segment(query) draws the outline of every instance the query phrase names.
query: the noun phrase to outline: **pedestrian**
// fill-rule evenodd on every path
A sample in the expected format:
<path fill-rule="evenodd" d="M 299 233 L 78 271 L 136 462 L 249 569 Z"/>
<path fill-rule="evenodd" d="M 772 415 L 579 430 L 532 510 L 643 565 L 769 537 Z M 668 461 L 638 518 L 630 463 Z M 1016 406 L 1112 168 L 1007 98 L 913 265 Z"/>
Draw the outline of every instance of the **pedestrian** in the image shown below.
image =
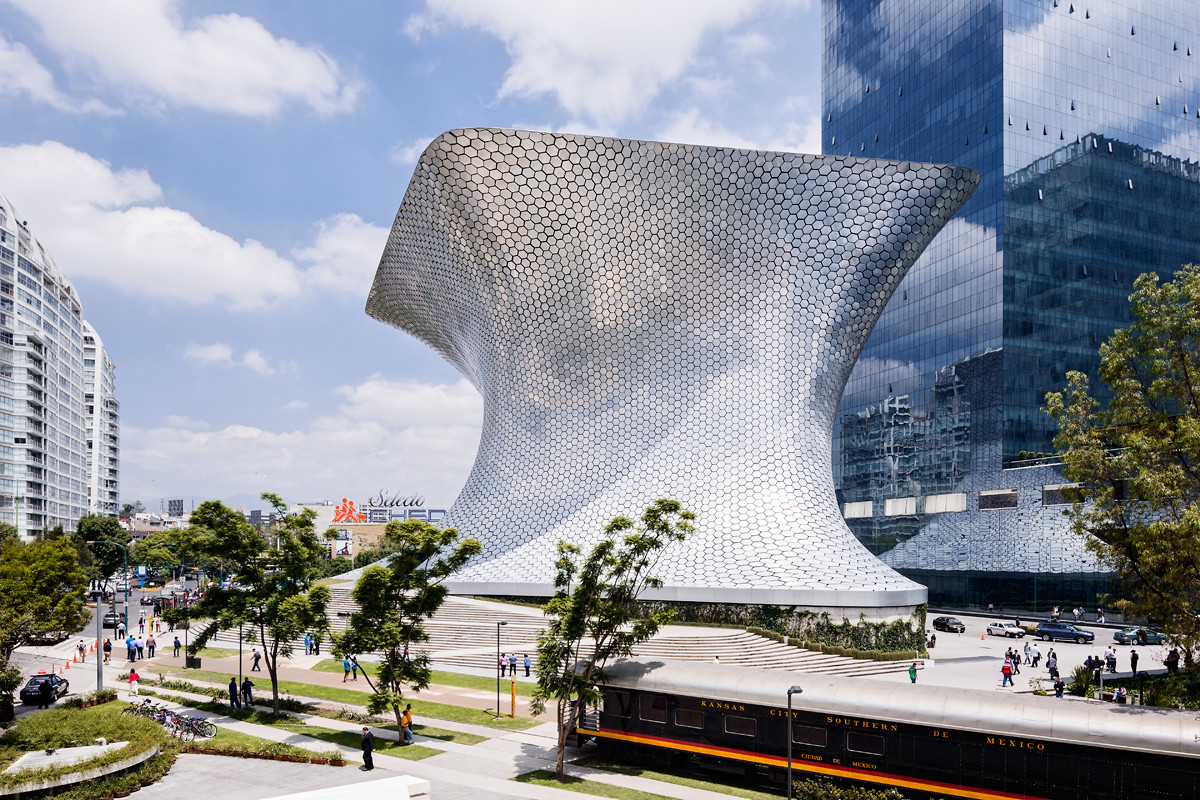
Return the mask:
<path fill-rule="evenodd" d="M 1021 621 L 1019 617 L 1015 617 L 1014 622 L 1015 626 L 1019 629 L 1021 628 Z"/>
<path fill-rule="evenodd" d="M 310 655 L 312 647 L 312 638 L 310 634 L 306 633 L 304 639 L 305 655 Z"/>
<path fill-rule="evenodd" d="M 529 654 L 524 654 L 523 662 L 525 673 L 524 677 L 530 677 L 531 660 Z"/>
<path fill-rule="evenodd" d="M 138 659 L 141 660 L 145 658 L 145 643 L 140 635 L 136 641 L 136 647 Z"/>
<path fill-rule="evenodd" d="M 116 634 L 117 638 L 125 638 L 125 625 L 123 621 L 118 620 L 116 628 Z"/>
<path fill-rule="evenodd" d="M 1097 610 L 1097 624 L 1105 624 L 1105 616 L 1103 607 L 1099 607 Z"/>
<path fill-rule="evenodd" d="M 1139 658 L 1138 654 L 1136 650 L 1132 650 L 1130 656 L 1131 671 L 1136 679 L 1137 673 L 1137 665 Z"/>
<path fill-rule="evenodd" d="M 1035 642 L 1031 647 L 1030 653 L 1031 655 L 1031 666 L 1036 669 L 1038 667 L 1041 656 L 1040 650 Z"/>
<path fill-rule="evenodd" d="M 250 680 L 248 676 L 245 676 L 241 685 L 241 692 L 243 704 L 248 709 L 253 707 L 253 699 L 252 690 L 254 685 Z"/>
<path fill-rule="evenodd" d="M 917 680 L 917 666 L 916 662 L 913 662 L 908 671 L 911 683 L 915 684 Z"/>
<path fill-rule="evenodd" d="M 112 645 L 110 639 L 105 638 L 102 646 L 103 656 L 103 664 L 109 664 L 111 660 Z"/>
<path fill-rule="evenodd" d="M 319 637 L 314 637 L 312 644 L 313 648 L 312 655 L 320 655 L 320 647 L 321 641 Z"/>
<path fill-rule="evenodd" d="M 231 676 L 228 686 L 230 701 L 231 706 L 235 708 L 241 708 L 241 704 L 239 698 L 239 687 L 236 678 Z"/>
<path fill-rule="evenodd" d="M 1052 618 L 1055 620 L 1059 620 L 1061 614 L 1059 606 L 1055 606 L 1052 613 Z"/>
<path fill-rule="evenodd" d="M 1177 649 L 1173 648 L 1164 661 L 1164 666 L 1167 668 L 1168 674 L 1175 674 L 1178 668 L 1179 657 L 1179 653 Z"/>
<path fill-rule="evenodd" d="M 1031 659 L 1031 647 L 1030 643 L 1026 642 L 1023 649 L 1023 664 L 1032 666 Z"/>
<path fill-rule="evenodd" d="M 1056 678 L 1060 675 L 1057 666 L 1057 658 L 1052 649 L 1047 658 L 1047 668 L 1051 678 Z"/>
<path fill-rule="evenodd" d="M 713 662 L 711 662 L 715 665 L 719 665 L 720 664 L 719 655 L 714 655 Z"/>
<path fill-rule="evenodd" d="M 374 769 L 372 752 L 374 748 L 375 737 L 368 727 L 364 726 L 362 729 L 361 744 L 364 764 L 360 769 L 364 771 L 369 771 Z"/>
<path fill-rule="evenodd" d="M 78 644 L 76 648 L 78 653 L 79 663 L 86 663 L 86 657 L 87 649 L 84 640 L 80 639 Z"/>
<path fill-rule="evenodd" d="M 1020 663 L 1020 659 L 1017 651 L 1014 648 L 1011 652 L 1010 659 L 1012 663 L 1013 671 L 1014 675 L 1020 673 L 1019 665 Z"/>
<path fill-rule="evenodd" d="M 1056 698 L 1063 699 L 1063 695 L 1065 684 L 1061 677 L 1056 677 L 1053 686 Z"/>
<path fill-rule="evenodd" d="M 508 661 L 510 676 L 514 681 L 516 676 L 517 662 L 518 658 L 515 652 L 514 652 L 509 655 Z"/>
<path fill-rule="evenodd" d="M 989 602 L 988 607 L 988 615 L 992 617 L 994 610 L 994 604 Z"/>
<path fill-rule="evenodd" d="M 1108 672 L 1114 675 L 1117 671 L 1117 652 L 1115 646 L 1110 646 L 1108 658 L 1106 660 L 1108 668 Z"/>
<path fill-rule="evenodd" d="M 351 671 L 351 665 L 349 657 L 344 657 L 343 662 L 344 675 L 343 680 L 344 683 L 348 681 Z"/>
<path fill-rule="evenodd" d="M 179 637 L 175 635 L 173 645 L 173 653 L 174 657 L 178 658 L 180 654 L 181 647 L 181 643 Z"/>
<path fill-rule="evenodd" d="M 1003 677 L 1002 684 L 1002 688 L 1007 686 L 1014 685 L 1012 678 L 1012 663 L 1010 659 L 1006 658 L 1001 669 Z"/>
<path fill-rule="evenodd" d="M 252 651 L 252 662 L 251 671 L 261 671 L 260 663 L 261 656 L 255 647 Z"/>
<path fill-rule="evenodd" d="M 411 730 L 412 724 L 412 717 L 411 704 L 407 704 L 400 721 L 401 729 L 404 739 L 403 745 L 409 745 L 413 743 L 413 735 Z"/>
<path fill-rule="evenodd" d="M 353 681 L 357 681 L 357 673 L 359 669 L 359 664 L 355 658 L 351 658 L 350 661 L 351 665 L 352 679 Z"/>
<path fill-rule="evenodd" d="M 145 619 L 144 615 L 139 621 L 139 634 L 144 635 L 145 633 Z"/>
<path fill-rule="evenodd" d="M 38 709 L 48 708 L 53 701 L 53 690 L 50 679 L 48 677 L 40 682 L 38 693 Z"/>
<path fill-rule="evenodd" d="M 156 646 L 156 641 L 152 633 L 146 640 L 146 647 L 148 658 L 154 658 Z"/>
<path fill-rule="evenodd" d="M 936 644 L 936 633 L 932 633 L 930 634 L 928 647 L 931 649 L 935 648 Z"/>
<path fill-rule="evenodd" d="M 129 686 L 129 690 L 132 695 L 139 695 L 139 681 L 140 677 L 134 668 L 131 667 L 128 676 Z"/>
<path fill-rule="evenodd" d="M 128 636 L 126 639 L 126 644 L 128 660 L 132 662 L 136 660 L 136 646 L 132 636 Z"/>
<path fill-rule="evenodd" d="M 505 672 L 507 665 L 507 661 L 506 654 L 501 653 L 498 659 L 498 664 L 501 677 L 505 676 Z"/>

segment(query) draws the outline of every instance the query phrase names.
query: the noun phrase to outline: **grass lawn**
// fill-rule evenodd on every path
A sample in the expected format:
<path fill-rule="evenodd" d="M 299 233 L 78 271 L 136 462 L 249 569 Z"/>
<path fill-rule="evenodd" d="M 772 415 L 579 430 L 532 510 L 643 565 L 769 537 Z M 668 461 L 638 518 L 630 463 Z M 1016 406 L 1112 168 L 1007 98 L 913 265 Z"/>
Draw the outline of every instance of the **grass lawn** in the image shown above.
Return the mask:
<path fill-rule="evenodd" d="M 539 770 L 516 776 L 513 780 L 517 782 L 568 790 L 591 795 L 622 800 L 669 800 L 665 796 L 578 778 L 570 777 L 564 782 L 556 781 L 554 772 L 546 770 Z"/>
<path fill-rule="evenodd" d="M 779 800 L 778 794 L 748 788 L 732 783 L 721 782 L 714 774 L 715 781 L 706 781 L 698 778 L 676 775 L 628 765 L 605 761 L 597 758 L 586 758 L 571 763 L 582 766 L 630 776 L 640 777 L 687 787 L 705 790 L 747 800 Z"/>
<path fill-rule="evenodd" d="M 216 647 L 204 647 L 196 654 L 202 657 L 215 658 L 225 658 L 233 656 L 237 656 L 239 651 L 235 649 Z"/>
<path fill-rule="evenodd" d="M 431 685 L 450 686 L 480 690 L 494 690 L 496 686 L 495 678 L 467 675 L 452 672 L 432 671 Z M 312 669 L 318 671 L 339 674 L 344 673 L 342 660 L 326 659 L 317 663 Z M 536 685 L 526 681 L 517 681 L 517 695 L 531 696 Z M 379 663 L 371 662 L 360 662 L 360 670 L 374 678 L 378 673 Z M 506 693 L 510 685 L 510 679 L 504 676 L 501 680 L 501 690 Z"/>
<path fill-rule="evenodd" d="M 473 734 L 447 730 L 435 727 L 418 724 L 414 724 L 412 728 L 413 732 L 429 738 L 466 745 L 474 745 L 488 740 L 488 737 Z M 398 731 L 397 725 L 391 724 L 374 726 L 394 732 Z"/>
<path fill-rule="evenodd" d="M 337 730 L 311 725 L 295 720 L 288 720 L 275 723 L 272 727 L 325 742 L 355 749 L 361 749 L 361 736 L 358 732 Z M 417 745 L 401 746 L 397 741 L 376 737 L 376 752 L 414 761 L 423 759 L 441 753 L 441 750 Z"/>

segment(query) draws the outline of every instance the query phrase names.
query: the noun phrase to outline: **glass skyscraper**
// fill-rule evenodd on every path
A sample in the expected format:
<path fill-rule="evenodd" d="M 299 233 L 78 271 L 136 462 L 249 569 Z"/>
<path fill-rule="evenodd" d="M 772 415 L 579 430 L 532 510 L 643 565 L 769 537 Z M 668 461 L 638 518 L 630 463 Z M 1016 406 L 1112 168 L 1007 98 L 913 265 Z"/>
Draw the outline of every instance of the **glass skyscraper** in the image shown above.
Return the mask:
<path fill-rule="evenodd" d="M 1041 586 L 1047 597 L 1087 603 L 1104 576 L 1065 528 L 1060 474 L 1041 454 L 1052 451 L 1053 421 L 1041 411 L 1045 393 L 1063 388 L 1068 369 L 1097 374 L 1099 346 L 1115 328 L 1127 326 L 1133 279 L 1144 271 L 1168 276 L 1200 255 L 1200 16 L 1192 0 L 824 0 L 823 152 L 966 165 L 982 173 L 980 189 L 917 262 L 887 307 L 852 374 L 840 406 L 834 460 L 846 518 L 860 539 L 889 563 L 930 586 L 932 600 L 984 602 L 1013 588 L 1015 604 Z"/>

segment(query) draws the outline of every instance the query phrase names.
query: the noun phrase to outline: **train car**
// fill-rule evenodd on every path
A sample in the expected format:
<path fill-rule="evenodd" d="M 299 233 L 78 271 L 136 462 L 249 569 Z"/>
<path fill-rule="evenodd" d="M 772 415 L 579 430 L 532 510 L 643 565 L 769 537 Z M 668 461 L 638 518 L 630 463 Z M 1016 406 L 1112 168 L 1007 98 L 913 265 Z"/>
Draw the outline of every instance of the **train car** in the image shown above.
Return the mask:
<path fill-rule="evenodd" d="M 792 768 L 795 779 L 819 776 L 899 788 L 909 797 L 1065 800 L 1156 800 L 1200 797 L 1200 716 L 1193 712 L 1037 696 L 683 662 L 621 660 L 610 668 L 600 713 L 585 717 L 577 733 L 596 739 L 603 757 L 622 762 L 671 767 L 680 771 L 729 773 L 749 783 L 787 786 L 787 690 L 795 684 L 804 690 L 792 697 Z"/>

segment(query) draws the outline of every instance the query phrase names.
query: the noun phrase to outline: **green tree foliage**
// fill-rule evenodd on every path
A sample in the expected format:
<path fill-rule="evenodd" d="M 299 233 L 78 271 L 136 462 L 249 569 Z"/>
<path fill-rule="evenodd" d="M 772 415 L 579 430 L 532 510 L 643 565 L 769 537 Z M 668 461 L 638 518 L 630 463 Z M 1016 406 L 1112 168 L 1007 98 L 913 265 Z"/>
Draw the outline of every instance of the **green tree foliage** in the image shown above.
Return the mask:
<path fill-rule="evenodd" d="M 389 565 L 368 567 L 356 583 L 351 595 L 359 608 L 351 615 L 346 632 L 333 636 L 335 656 L 355 656 L 375 651 L 383 656 L 379 671 L 374 681 L 364 672 L 372 691 L 368 706 L 372 713 L 393 712 L 399 726 L 406 688 L 419 690 L 428 686 L 431 673 L 428 653 L 419 646 L 429 640 L 424 626 L 449 594 L 443 583 L 483 549 L 475 539 L 461 539 L 457 529 L 440 529 L 423 520 L 390 521 L 385 527 L 383 545 L 393 552 Z"/>
<path fill-rule="evenodd" d="M 133 537 L 122 528 L 118 520 L 112 517 L 91 514 L 81 516 L 76 528 L 76 538 L 87 543 L 91 553 L 95 570 L 94 577 L 103 579 L 119 571 L 125 563 L 125 558 L 120 548 L 103 542 L 111 542 L 128 547 Z"/>
<path fill-rule="evenodd" d="M 79 567 L 76 551 L 65 538 L 52 540 L 25 542 L 10 540 L 0 547 L 0 669 L 5 666 L 16 648 L 48 633 L 73 632 L 82 628 L 88 617 L 83 607 L 87 578 Z"/>
<path fill-rule="evenodd" d="M 1116 573 L 1126 599 L 1117 604 L 1125 613 L 1152 618 L 1184 651 L 1189 666 L 1200 639 L 1200 464 L 1200 268 L 1189 264 L 1178 272 L 1173 281 L 1161 284 L 1155 274 L 1140 275 L 1131 298 L 1134 321 L 1129 328 L 1116 331 L 1101 348 L 1100 378 L 1112 396 L 1104 407 L 1092 394 L 1086 375 L 1070 371 L 1066 392 L 1047 394 L 1046 409 L 1059 424 L 1055 445 L 1063 460 L 1066 479 L 1079 483 L 1078 496 L 1069 513 L 1074 530 L 1085 537 L 1088 549 Z"/>
<path fill-rule="evenodd" d="M 581 551 L 576 545 L 559 542 L 555 581 L 556 595 L 542 608 L 551 619 L 549 627 L 538 635 L 538 679 L 531 705 L 534 714 L 544 713 L 547 701 L 556 701 L 557 741 L 556 778 L 562 782 L 565 748 L 575 721 L 570 718 L 571 701 L 577 699 L 580 712 L 602 700 L 595 685 L 604 679 L 607 661 L 630 654 L 633 646 L 652 637 L 662 625 L 674 619 L 674 609 L 662 609 L 639 616 L 638 599 L 643 590 L 660 586 L 662 582 L 652 574 L 665 547 L 673 542 L 682 541 L 692 529 L 693 514 L 675 500 L 659 499 L 645 510 L 639 527 L 627 517 L 616 517 L 605 526 L 603 539 L 581 564 L 576 563 Z"/>
<path fill-rule="evenodd" d="M 167 569 L 182 566 L 182 560 L 181 549 L 177 541 L 176 531 L 165 530 L 154 532 L 135 542 L 130 549 L 129 558 L 131 564 L 144 565 L 152 569 Z"/>
<path fill-rule="evenodd" d="M 189 614 L 204 621 L 189 648 L 192 652 L 204 646 L 219 630 L 243 627 L 260 646 L 271 682 L 275 716 L 279 715 L 278 670 L 283 659 L 291 658 L 293 643 L 309 631 L 323 636 L 327 629 L 325 611 L 330 596 L 327 588 L 311 585 L 321 576 L 327 548 L 314 529 L 315 513 L 310 510 L 294 515 L 286 515 L 286 506 L 276 494 L 262 493 L 262 498 L 273 505 L 281 519 L 270 533 L 270 544 L 240 515 L 217 501 L 205 501 L 190 515 L 191 527 L 178 536 L 185 550 L 223 561 L 226 571 L 235 574 L 241 589 L 225 589 L 212 584 Z"/>

